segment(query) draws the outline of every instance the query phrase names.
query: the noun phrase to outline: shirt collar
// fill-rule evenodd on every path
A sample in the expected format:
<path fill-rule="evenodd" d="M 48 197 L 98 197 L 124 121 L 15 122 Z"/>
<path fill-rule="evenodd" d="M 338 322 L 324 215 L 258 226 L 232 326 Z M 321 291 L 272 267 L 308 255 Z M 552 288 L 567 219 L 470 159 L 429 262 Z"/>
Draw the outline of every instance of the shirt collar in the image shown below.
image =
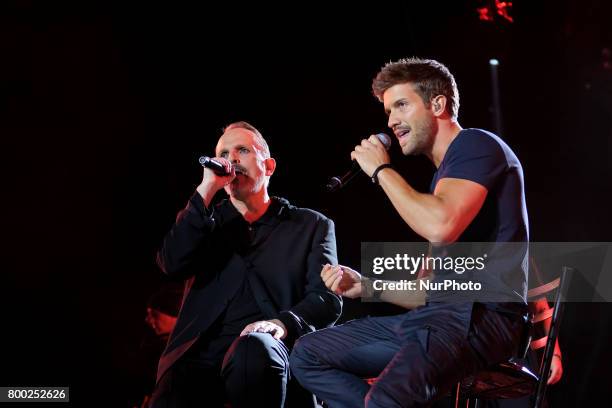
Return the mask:
<path fill-rule="evenodd" d="M 275 225 L 285 216 L 290 204 L 286 199 L 280 197 L 272 196 L 270 205 L 265 213 L 257 220 L 252 224 L 259 225 Z M 236 218 L 242 218 L 242 216 L 229 199 L 225 199 L 217 205 L 217 210 L 223 223 L 227 223 L 232 221 Z"/>

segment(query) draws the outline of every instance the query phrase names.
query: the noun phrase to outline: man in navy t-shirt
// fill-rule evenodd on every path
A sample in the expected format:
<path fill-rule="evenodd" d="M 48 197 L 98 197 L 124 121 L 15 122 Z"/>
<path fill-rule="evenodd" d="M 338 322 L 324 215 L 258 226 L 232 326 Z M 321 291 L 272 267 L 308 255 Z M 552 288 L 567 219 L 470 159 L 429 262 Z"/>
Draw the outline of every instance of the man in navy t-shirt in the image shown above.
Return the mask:
<path fill-rule="evenodd" d="M 487 249 L 488 255 L 485 268 L 469 275 L 482 284 L 487 296 L 476 298 L 427 289 L 411 291 L 410 296 L 395 290 L 375 292 L 373 297 L 413 309 L 403 315 L 362 319 L 301 337 L 290 358 L 293 373 L 301 384 L 326 402 L 329 407 L 408 407 L 427 406 L 447 394 L 458 381 L 492 364 L 506 360 L 516 351 L 523 330 L 526 299 L 528 224 L 521 164 L 511 150 L 498 136 L 479 129 L 462 129 L 458 122 L 459 96 L 454 78 L 445 66 L 436 61 L 413 58 L 387 64 L 373 81 L 373 92 L 383 104 L 389 118 L 388 125 L 394 132 L 404 155 L 424 154 L 438 167 L 429 193 L 418 192 L 391 166 L 389 154 L 376 136 L 363 140 L 350 155 L 374 183 L 379 185 L 407 225 L 431 244 L 431 256 Z M 372 296 L 372 287 L 356 271 L 344 266 L 325 266 L 320 274 L 326 286 L 338 294 L 351 298 Z M 430 283 L 445 277 L 438 265 L 425 280 Z M 371 388 L 364 378 L 378 377 Z"/>
<path fill-rule="evenodd" d="M 429 301 L 447 301 L 461 299 L 478 300 L 497 310 L 523 310 L 527 290 L 528 242 L 528 224 L 525 200 L 522 167 L 514 152 L 497 136 L 487 131 L 479 129 L 461 129 L 455 138 L 451 141 L 431 183 L 430 192 L 435 195 L 437 186 L 441 180 L 447 179 L 468 180 L 485 187 L 487 192 L 479 211 L 470 223 L 456 240 L 460 244 L 443 246 L 447 253 L 453 246 L 459 254 L 476 256 L 487 253 L 486 270 L 459 274 L 449 273 L 437 273 L 433 281 L 445 280 L 451 275 L 458 281 L 478 281 L 484 289 L 475 294 L 462 291 L 433 291 L 426 296 Z"/>

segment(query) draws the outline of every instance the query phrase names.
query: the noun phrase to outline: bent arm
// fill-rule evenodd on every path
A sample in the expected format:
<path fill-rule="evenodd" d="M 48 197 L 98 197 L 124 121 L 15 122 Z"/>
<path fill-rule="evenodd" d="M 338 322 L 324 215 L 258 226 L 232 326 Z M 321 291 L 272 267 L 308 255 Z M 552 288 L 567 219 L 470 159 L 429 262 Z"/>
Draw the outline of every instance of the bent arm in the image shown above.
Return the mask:
<path fill-rule="evenodd" d="M 451 243 L 457 240 L 481 209 L 487 194 L 487 189 L 480 184 L 466 179 L 448 178 L 442 178 L 437 184 L 433 194 L 420 193 L 413 188 L 394 169 L 384 169 L 378 176 L 380 184 L 401 217 L 415 232 L 430 242 L 437 243 Z"/>
<path fill-rule="evenodd" d="M 286 326 L 291 337 L 299 336 L 315 329 L 319 329 L 333 325 L 340 316 L 342 308 L 342 298 L 327 289 L 321 279 L 319 273 L 323 265 L 330 263 L 337 263 L 337 257 L 334 224 L 330 219 L 323 219 L 318 221 L 318 225 L 313 240 L 310 251 L 305 261 L 307 265 L 305 293 L 303 299 L 290 309 L 279 313 L 278 319 Z"/>
<path fill-rule="evenodd" d="M 191 277 L 204 265 L 205 249 L 215 228 L 214 216 L 206 210 L 201 194 L 195 193 L 190 199 L 187 205 L 177 216 L 176 221 L 165 237 L 156 258 L 158 265 L 167 276 L 183 279 Z"/>

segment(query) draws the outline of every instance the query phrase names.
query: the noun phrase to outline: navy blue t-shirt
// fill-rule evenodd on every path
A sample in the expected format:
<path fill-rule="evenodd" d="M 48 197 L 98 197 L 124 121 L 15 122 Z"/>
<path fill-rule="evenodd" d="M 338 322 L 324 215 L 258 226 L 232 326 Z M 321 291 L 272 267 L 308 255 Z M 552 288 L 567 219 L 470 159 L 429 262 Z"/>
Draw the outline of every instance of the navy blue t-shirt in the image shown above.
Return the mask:
<path fill-rule="evenodd" d="M 481 129 L 463 129 L 451 143 L 433 178 L 430 189 L 433 193 L 438 182 L 444 178 L 452 178 L 470 180 L 487 188 L 487 195 L 482 208 L 457 241 L 462 242 L 483 243 L 474 246 L 477 250 L 473 255 L 482 255 L 483 249 L 488 255 L 486 270 L 481 273 L 454 275 L 460 279 L 475 279 L 482 283 L 483 293 L 490 300 L 498 302 L 525 302 L 527 286 L 528 256 L 527 244 L 529 240 L 528 229 L 528 220 L 524 190 L 524 183 L 522 167 L 517 157 L 507 144 L 496 135 Z M 445 295 L 438 293 L 430 293 L 430 301 Z M 435 276 L 439 279 L 448 278 L 448 276 Z M 465 252 L 465 246 L 460 250 Z"/>

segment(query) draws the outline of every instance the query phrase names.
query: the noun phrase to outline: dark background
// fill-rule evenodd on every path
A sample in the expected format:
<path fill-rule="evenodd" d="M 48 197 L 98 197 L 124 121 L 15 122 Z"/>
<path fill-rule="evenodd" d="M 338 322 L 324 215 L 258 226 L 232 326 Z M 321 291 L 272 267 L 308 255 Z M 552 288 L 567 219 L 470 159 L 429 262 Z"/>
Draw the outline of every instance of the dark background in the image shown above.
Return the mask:
<path fill-rule="evenodd" d="M 404 225 L 381 192 L 363 176 L 342 192 L 329 196 L 322 189 L 328 177 L 349 168 L 349 153 L 361 138 L 386 129 L 386 115 L 370 91 L 371 79 L 385 62 L 412 55 L 439 59 L 454 72 L 461 94 L 460 121 L 463 127 L 492 128 L 489 58 L 498 58 L 504 137 L 520 158 L 525 171 L 532 241 L 610 241 L 612 71 L 601 51 L 612 46 L 609 18 L 612 6 L 607 0 L 515 0 L 512 23 L 499 18 L 492 22 L 479 21 L 476 9 L 487 2 L 465 0 L 444 2 L 297 3 L 293 6 L 152 2 L 3 2 L 0 11 L 0 127 L 4 224 L 0 385 L 69 385 L 74 406 L 124 406 L 129 358 L 144 332 L 144 304 L 163 279 L 154 262 L 155 249 L 202 176 L 197 160 L 200 154 L 212 155 L 222 127 L 235 120 L 249 120 L 263 132 L 279 165 L 270 185 L 272 194 L 288 197 L 294 204 L 318 209 L 335 220 L 340 262 L 358 267 L 361 241 L 407 241 L 419 239 Z M 576 407 L 608 396 L 612 310 L 608 304 L 570 304 L 562 326 L 565 374 L 560 384 L 549 389 L 553 406 Z M 415 187 L 426 191 L 434 167 L 423 157 L 402 158 L 394 145 L 393 162 Z M 354 302 L 347 302 L 345 318 L 369 312 Z"/>

